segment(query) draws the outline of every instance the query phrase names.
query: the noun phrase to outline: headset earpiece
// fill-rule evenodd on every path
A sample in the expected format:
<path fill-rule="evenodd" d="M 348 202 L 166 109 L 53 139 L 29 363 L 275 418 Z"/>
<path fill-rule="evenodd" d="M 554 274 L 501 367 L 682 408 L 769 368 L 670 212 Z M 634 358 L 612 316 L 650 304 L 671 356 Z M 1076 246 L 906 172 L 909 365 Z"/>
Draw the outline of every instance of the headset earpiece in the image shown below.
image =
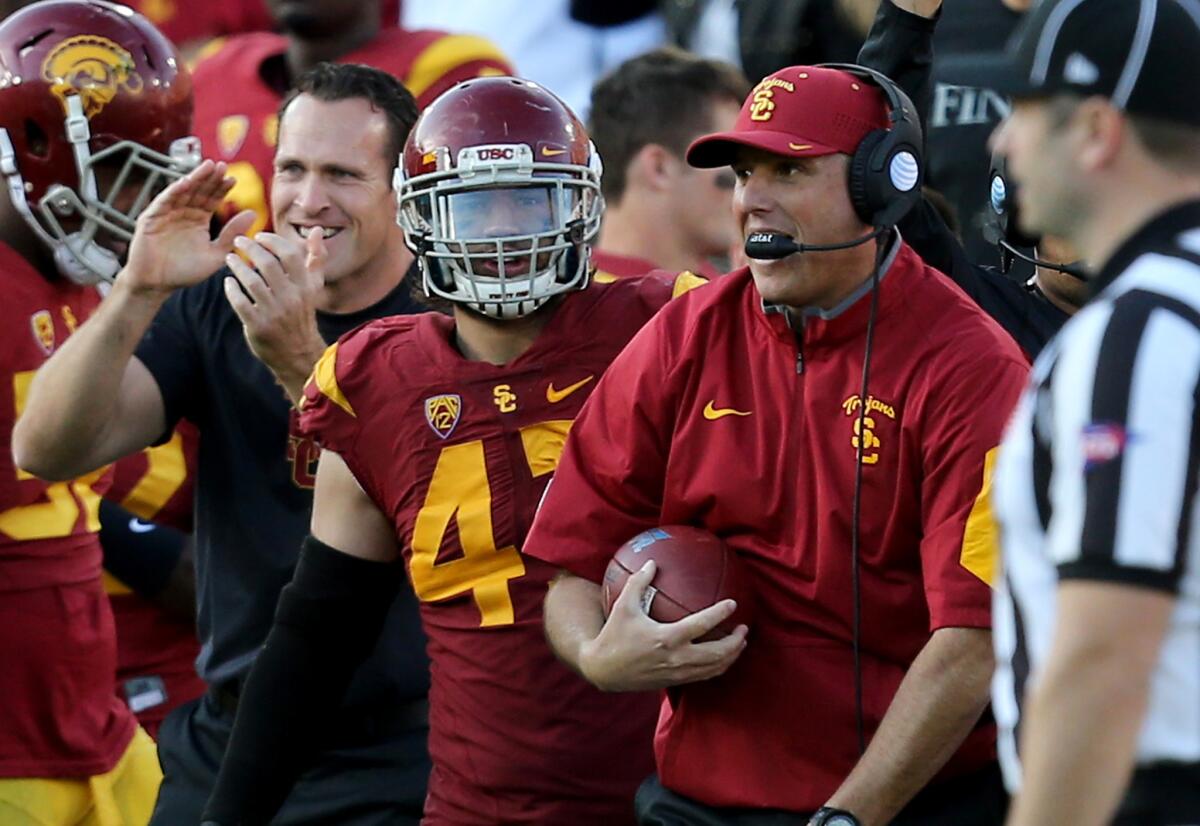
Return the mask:
<path fill-rule="evenodd" d="M 852 157 L 849 168 L 848 187 L 856 213 L 866 223 L 876 228 L 893 226 L 920 201 L 924 166 L 923 159 L 923 134 L 915 108 L 908 96 L 885 75 L 868 68 L 852 64 L 826 63 L 819 66 L 844 71 L 879 88 L 885 96 L 889 109 L 889 128 L 874 130 L 863 138 Z"/>
<path fill-rule="evenodd" d="M 1013 249 L 1032 249 L 1038 245 L 1038 239 L 1028 236 L 1019 229 L 1017 216 L 1016 185 L 1007 174 L 1006 161 L 1002 155 L 993 154 L 990 161 L 988 206 L 983 227 L 984 239 L 998 248 L 1001 261 L 1001 272 L 1006 274 L 1010 271 L 1015 257 L 1022 257 L 1012 253 Z"/>

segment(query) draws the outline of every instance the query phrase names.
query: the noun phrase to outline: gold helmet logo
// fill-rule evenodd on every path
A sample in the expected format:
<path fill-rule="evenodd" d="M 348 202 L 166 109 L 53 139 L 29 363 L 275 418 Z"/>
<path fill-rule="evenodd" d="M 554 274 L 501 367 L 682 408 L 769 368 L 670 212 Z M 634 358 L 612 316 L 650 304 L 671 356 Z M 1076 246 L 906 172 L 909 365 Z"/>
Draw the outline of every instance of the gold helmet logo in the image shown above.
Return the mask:
<path fill-rule="evenodd" d="M 100 112 L 122 90 L 135 95 L 143 91 L 143 80 L 136 71 L 133 57 L 128 51 L 109 39 L 92 35 L 80 35 L 61 41 L 47 56 L 42 65 L 42 78 L 52 84 L 51 91 L 60 101 L 67 113 L 67 97 L 77 94 L 81 99 L 86 117 L 90 119 Z"/>

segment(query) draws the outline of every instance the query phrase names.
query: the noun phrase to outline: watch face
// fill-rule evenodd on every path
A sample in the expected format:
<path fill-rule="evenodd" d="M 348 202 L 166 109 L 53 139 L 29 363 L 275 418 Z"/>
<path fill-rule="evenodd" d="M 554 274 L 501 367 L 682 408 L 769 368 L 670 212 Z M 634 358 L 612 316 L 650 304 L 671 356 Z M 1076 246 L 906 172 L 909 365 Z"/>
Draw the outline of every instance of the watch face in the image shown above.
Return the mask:
<path fill-rule="evenodd" d="M 860 826 L 859 822 L 852 816 L 844 814 L 836 814 L 825 820 L 825 826 Z"/>

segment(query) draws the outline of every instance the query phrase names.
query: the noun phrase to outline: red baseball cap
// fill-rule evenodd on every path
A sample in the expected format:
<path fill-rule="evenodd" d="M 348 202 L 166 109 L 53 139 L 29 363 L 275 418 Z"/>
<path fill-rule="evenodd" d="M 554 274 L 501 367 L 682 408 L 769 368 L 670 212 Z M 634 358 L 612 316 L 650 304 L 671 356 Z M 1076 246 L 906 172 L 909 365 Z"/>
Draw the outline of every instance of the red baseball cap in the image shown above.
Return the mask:
<path fill-rule="evenodd" d="M 689 164 L 700 169 L 731 165 L 739 146 L 753 147 L 788 157 L 812 157 L 838 153 L 853 154 L 864 137 L 872 130 L 888 128 L 888 108 L 883 92 L 872 84 L 841 70 L 808 66 L 793 66 L 778 71 L 759 82 L 744 102 L 733 130 L 700 137 L 691 144 L 685 156 Z"/>

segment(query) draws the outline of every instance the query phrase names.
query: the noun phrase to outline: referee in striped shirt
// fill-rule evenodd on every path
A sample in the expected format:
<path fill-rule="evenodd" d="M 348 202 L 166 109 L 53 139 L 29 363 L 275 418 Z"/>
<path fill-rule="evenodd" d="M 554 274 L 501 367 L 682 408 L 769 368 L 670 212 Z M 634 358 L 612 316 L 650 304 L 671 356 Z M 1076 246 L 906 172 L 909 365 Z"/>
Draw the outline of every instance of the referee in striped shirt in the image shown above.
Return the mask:
<path fill-rule="evenodd" d="M 993 503 L 1002 528 L 1004 574 L 996 593 L 994 711 L 1001 728 L 1000 757 L 1014 801 L 1009 826 L 1200 824 L 1200 431 L 1200 91 L 1200 0 L 1046 0 L 1032 11 L 1003 55 L 974 63 L 986 83 L 1014 96 L 1014 110 L 992 138 L 1020 185 L 1023 230 L 1064 236 L 1080 251 L 1095 275 L 1095 295 L 1041 354 L 1001 449 L 994 478 Z"/>

